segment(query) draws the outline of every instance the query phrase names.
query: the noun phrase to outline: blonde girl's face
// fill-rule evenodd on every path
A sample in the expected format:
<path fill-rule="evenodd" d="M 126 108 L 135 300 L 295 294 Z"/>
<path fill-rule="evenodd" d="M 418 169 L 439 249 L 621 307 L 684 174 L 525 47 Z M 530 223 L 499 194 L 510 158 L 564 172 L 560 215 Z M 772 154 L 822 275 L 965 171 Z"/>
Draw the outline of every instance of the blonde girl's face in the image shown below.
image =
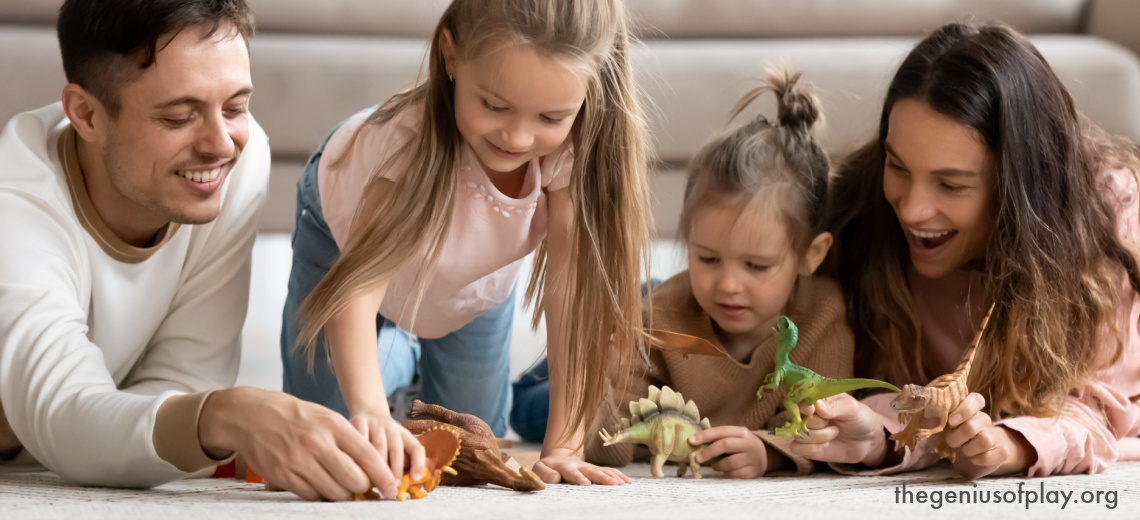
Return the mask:
<path fill-rule="evenodd" d="M 935 110 L 923 101 L 902 98 L 893 105 L 889 119 L 888 135 L 885 140 L 886 156 L 883 177 L 884 195 L 893 208 L 908 244 L 912 264 L 919 274 L 932 279 L 942 278 L 973 260 L 984 257 L 990 225 L 987 207 L 991 197 L 996 176 L 996 159 L 974 130 Z"/>
<path fill-rule="evenodd" d="M 550 154 L 565 142 L 586 97 L 587 85 L 580 71 L 569 67 L 567 61 L 542 55 L 525 46 L 507 45 L 492 49 L 473 59 L 464 60 L 457 57 L 449 32 L 445 32 L 441 44 L 448 72 L 454 81 L 456 123 L 460 133 L 469 145 L 483 168 L 489 173 L 524 173 L 529 160 Z"/>
<path fill-rule="evenodd" d="M 801 263 L 792 246 L 777 208 L 741 212 L 739 208 L 728 205 L 705 204 L 693 213 L 688 244 L 688 267 L 693 294 L 703 310 L 716 322 L 727 342 L 758 344 L 769 335 L 777 317 L 782 314 L 794 288 L 798 276 L 811 273 L 818 264 Z M 830 244 L 830 234 L 827 238 L 823 253 Z"/>

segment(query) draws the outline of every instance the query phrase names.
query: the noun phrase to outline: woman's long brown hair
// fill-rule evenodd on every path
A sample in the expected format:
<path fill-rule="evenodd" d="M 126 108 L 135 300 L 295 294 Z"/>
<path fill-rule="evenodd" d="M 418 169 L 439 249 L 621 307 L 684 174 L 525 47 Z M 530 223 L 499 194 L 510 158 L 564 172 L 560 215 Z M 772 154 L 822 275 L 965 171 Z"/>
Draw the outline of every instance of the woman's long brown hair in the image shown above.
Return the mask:
<path fill-rule="evenodd" d="M 915 315 L 906 273 L 909 252 L 897 217 L 883 195 L 884 142 L 892 107 L 899 99 L 916 99 L 975 131 L 997 158 L 998 168 L 989 213 L 993 217 L 982 269 L 985 292 L 996 304 L 969 385 L 987 399 L 992 417 L 1059 414 L 1064 398 L 1084 385 L 1097 369 L 1120 358 L 1123 347 L 1117 316 L 1122 268 L 1132 289 L 1140 289 L 1140 273 L 1134 253 L 1118 238 L 1115 214 L 1097 191 L 1097 175 L 1108 161 L 1135 165 L 1134 150 L 1082 126 L 1071 97 L 1044 59 L 1026 38 L 1004 25 L 949 24 L 929 35 L 906 57 L 890 85 L 880 119 L 878 137 L 846 160 L 833 183 L 829 227 L 836 239 L 836 254 L 829 262 L 829 271 L 843 284 L 849 303 L 849 314 L 857 339 L 857 372 L 895 382 L 924 384 L 936 375 L 924 371 L 921 325 Z M 1117 336 L 1115 352 L 1098 349 L 1111 335 Z"/>

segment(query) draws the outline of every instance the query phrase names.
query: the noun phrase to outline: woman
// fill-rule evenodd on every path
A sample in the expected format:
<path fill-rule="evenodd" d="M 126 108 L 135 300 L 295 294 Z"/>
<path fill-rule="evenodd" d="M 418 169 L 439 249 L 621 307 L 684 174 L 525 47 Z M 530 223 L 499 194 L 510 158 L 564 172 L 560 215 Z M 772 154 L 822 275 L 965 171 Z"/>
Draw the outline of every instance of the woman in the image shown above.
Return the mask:
<path fill-rule="evenodd" d="M 903 429 L 889 405 L 894 394 L 874 395 L 859 401 L 845 395 L 817 403 L 812 434 L 796 441 L 793 450 L 810 458 L 833 462 L 840 471 L 871 474 L 920 469 L 939 460 L 933 449 L 942 440 L 956 451 L 955 467 L 966 477 L 1027 472 L 1029 476 L 1100 471 L 1116 460 L 1134 456 L 1140 424 L 1140 337 L 1138 333 L 1140 274 L 1132 248 L 1140 239 L 1137 223 L 1136 149 L 1082 122 L 1066 89 L 1030 42 L 1009 27 L 950 24 L 927 36 L 905 59 L 889 87 L 876 139 L 845 161 L 833 186 L 830 228 L 838 241 L 830 272 L 844 287 L 856 340 L 857 375 L 883 378 L 898 384 L 923 384 L 954 369 L 991 303 L 995 306 L 968 380 L 972 393 L 950 415 L 949 427 L 910 450 L 895 451 L 887 436 Z"/>

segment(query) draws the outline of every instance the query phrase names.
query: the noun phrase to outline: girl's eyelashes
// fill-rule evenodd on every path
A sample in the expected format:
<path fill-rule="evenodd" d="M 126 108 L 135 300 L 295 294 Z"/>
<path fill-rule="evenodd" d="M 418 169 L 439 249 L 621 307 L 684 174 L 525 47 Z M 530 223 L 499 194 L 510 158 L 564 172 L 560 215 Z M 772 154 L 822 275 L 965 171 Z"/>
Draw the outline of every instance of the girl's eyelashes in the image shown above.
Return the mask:
<path fill-rule="evenodd" d="M 502 107 L 494 105 L 485 99 L 481 99 L 482 106 L 486 109 L 492 112 L 499 113 L 507 111 L 508 107 Z M 564 117 L 554 118 L 544 115 L 539 115 L 540 119 L 544 123 L 552 126 L 561 124 L 565 119 Z"/>
<path fill-rule="evenodd" d="M 483 107 L 492 112 L 502 112 L 508 109 L 505 107 L 501 107 L 493 105 L 485 99 L 481 99 Z"/>
<path fill-rule="evenodd" d="M 749 269 L 755 272 L 767 272 L 771 266 L 765 265 L 756 264 L 752 262 L 747 262 L 746 265 Z"/>
<path fill-rule="evenodd" d="M 698 261 L 702 263 L 709 264 L 715 263 L 719 258 L 712 256 L 698 256 Z"/>

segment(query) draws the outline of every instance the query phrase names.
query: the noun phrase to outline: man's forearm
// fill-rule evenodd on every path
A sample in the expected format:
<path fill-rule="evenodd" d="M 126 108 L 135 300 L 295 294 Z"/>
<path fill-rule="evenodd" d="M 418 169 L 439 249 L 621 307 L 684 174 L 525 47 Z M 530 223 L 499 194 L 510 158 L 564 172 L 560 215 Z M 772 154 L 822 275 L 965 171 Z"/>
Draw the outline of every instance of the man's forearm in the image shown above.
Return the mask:
<path fill-rule="evenodd" d="M 212 393 L 203 404 L 198 423 L 198 435 L 203 451 L 211 457 L 221 459 L 226 457 L 236 450 L 236 441 L 233 435 L 233 423 L 234 411 L 240 409 L 240 403 L 245 389 L 241 387 L 218 390 Z"/>

